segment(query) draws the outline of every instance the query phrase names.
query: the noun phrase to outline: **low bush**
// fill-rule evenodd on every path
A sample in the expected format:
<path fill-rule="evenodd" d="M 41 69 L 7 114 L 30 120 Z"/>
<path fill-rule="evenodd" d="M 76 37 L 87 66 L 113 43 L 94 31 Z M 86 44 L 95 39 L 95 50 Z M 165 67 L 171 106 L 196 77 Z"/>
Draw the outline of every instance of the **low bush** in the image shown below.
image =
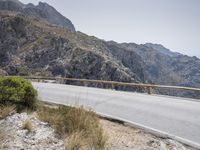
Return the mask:
<path fill-rule="evenodd" d="M 23 106 L 27 108 L 34 109 L 36 108 L 37 95 L 37 91 L 34 89 L 32 85 L 29 81 L 19 77 L 0 77 L 0 103 L 3 104 L 14 104 Z"/>

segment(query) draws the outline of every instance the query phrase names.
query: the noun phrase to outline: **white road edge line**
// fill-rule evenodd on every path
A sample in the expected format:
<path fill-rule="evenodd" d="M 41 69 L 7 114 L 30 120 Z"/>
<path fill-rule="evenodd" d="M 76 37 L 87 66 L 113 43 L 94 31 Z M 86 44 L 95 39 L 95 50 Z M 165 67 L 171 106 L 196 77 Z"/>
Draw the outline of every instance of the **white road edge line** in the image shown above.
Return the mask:
<path fill-rule="evenodd" d="M 124 122 L 124 124 L 132 127 L 138 128 L 143 130 L 147 133 L 150 133 L 156 136 L 163 138 L 167 138 L 175 140 L 183 144 L 190 146 L 192 146 L 192 147 L 200 150 L 200 144 L 180 137 L 166 132 L 149 127 L 135 122 L 129 121 L 125 119 L 118 117 L 110 115 L 109 115 L 95 111 L 96 110 L 92 110 L 100 116 L 110 119 L 117 120 Z M 57 102 L 45 100 L 41 100 L 40 98 L 40 101 L 50 103 L 63 105 L 67 106 L 71 106 L 76 107 L 75 105 L 66 104 L 61 102 Z"/>

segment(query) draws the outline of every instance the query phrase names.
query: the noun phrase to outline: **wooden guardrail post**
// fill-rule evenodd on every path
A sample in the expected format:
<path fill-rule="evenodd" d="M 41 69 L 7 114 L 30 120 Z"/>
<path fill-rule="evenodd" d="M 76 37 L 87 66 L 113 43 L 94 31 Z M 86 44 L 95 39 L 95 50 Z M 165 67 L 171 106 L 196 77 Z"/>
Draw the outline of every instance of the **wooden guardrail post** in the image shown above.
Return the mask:
<path fill-rule="evenodd" d="M 82 86 L 86 86 L 85 85 L 84 81 L 80 81 L 80 83 Z"/>
<path fill-rule="evenodd" d="M 147 87 L 148 93 L 150 96 L 152 94 L 151 87 Z"/>
<path fill-rule="evenodd" d="M 114 84 L 111 84 L 112 88 L 113 91 L 115 87 Z"/>

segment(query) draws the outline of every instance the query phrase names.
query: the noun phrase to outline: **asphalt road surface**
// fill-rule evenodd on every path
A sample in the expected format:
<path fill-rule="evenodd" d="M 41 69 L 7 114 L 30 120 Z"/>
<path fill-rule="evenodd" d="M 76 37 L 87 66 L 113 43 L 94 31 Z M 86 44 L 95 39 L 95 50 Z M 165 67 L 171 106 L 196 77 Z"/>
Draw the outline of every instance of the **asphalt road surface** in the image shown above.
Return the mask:
<path fill-rule="evenodd" d="M 118 91 L 84 87 L 67 85 L 56 84 L 46 83 L 39 83 L 33 82 L 34 87 L 38 90 L 40 98 L 44 101 L 56 103 L 69 105 L 73 105 L 86 106 L 101 114 L 104 114 L 115 118 L 119 118 L 123 120 L 140 126 L 140 125 L 151 130 L 159 131 L 173 136 L 191 145 L 195 145 L 200 148 L 200 101 L 189 99 L 180 98 L 163 96 L 155 95 L 151 95 L 128 92 L 124 92 Z"/>

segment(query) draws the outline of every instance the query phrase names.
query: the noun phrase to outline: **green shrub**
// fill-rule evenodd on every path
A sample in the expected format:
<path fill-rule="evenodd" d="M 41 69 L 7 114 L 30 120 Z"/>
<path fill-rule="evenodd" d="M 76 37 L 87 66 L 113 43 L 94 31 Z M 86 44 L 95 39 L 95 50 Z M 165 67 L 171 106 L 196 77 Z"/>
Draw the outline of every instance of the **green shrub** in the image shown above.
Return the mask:
<path fill-rule="evenodd" d="M 0 103 L 3 104 L 9 103 L 23 106 L 27 108 L 33 109 L 36 108 L 37 92 L 29 81 L 19 77 L 0 77 Z"/>

